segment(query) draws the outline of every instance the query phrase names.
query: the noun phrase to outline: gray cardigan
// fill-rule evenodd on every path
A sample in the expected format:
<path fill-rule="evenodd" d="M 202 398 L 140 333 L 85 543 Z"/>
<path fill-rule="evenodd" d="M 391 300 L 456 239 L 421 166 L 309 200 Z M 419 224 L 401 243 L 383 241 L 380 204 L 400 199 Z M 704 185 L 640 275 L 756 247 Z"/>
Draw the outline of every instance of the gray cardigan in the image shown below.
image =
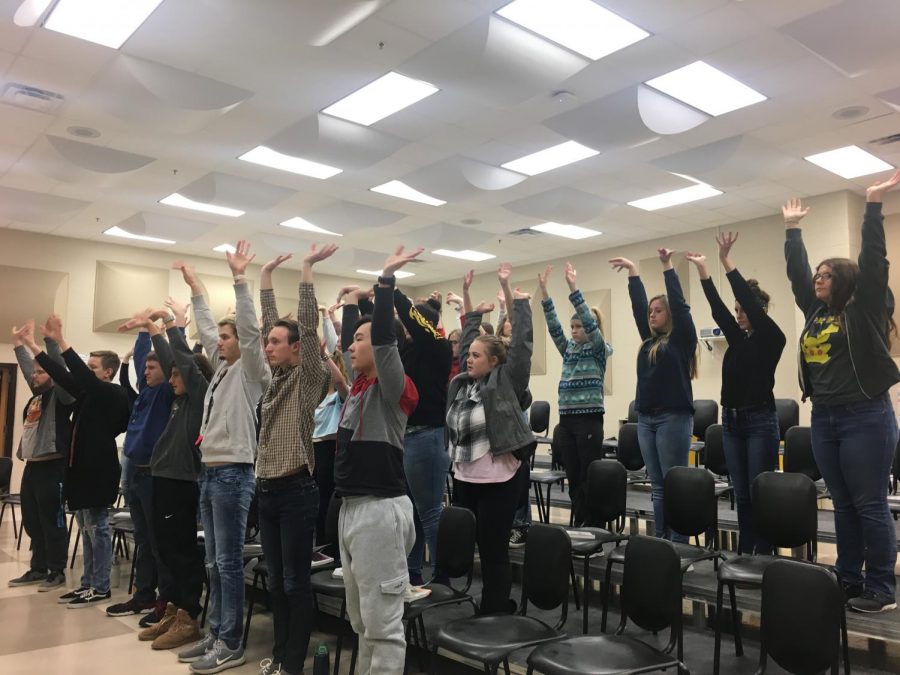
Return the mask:
<path fill-rule="evenodd" d="M 531 397 L 528 388 L 533 350 L 532 309 L 528 300 L 518 299 L 513 302 L 512 323 L 512 334 L 506 362 L 497 366 L 482 379 L 481 391 L 491 452 L 494 456 L 520 451 L 520 455 L 527 456 L 535 445 L 534 436 L 522 411 Z M 466 363 L 470 346 L 478 336 L 482 317 L 481 313 L 471 312 L 466 314 L 459 349 L 460 373 L 450 381 L 447 400 L 448 408 L 456 398 L 460 388 L 468 386 L 474 379 L 467 373 Z M 449 443 L 449 436 L 445 426 L 445 443 Z"/>

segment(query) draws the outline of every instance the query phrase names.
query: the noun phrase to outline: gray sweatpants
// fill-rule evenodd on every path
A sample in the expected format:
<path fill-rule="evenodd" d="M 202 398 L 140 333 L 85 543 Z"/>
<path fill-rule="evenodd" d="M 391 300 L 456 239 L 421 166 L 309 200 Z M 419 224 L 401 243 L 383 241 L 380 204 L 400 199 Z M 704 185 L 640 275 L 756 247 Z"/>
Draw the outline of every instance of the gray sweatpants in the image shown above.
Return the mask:
<path fill-rule="evenodd" d="M 358 672 L 362 675 L 383 675 L 400 674 L 404 672 L 406 646 L 402 619 L 404 611 L 404 592 L 408 585 L 407 557 L 415 540 L 412 502 L 406 495 L 394 498 L 344 497 L 339 520 L 339 542 L 346 597 L 346 606 L 351 625 L 359 637 Z"/>

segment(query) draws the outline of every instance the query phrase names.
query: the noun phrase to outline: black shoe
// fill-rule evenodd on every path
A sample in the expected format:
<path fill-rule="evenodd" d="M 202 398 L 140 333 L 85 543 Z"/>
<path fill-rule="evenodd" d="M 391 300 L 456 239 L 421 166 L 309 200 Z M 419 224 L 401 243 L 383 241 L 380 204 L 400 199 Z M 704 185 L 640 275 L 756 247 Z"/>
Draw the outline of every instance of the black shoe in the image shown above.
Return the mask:
<path fill-rule="evenodd" d="M 140 601 L 133 597 L 127 601 L 109 606 L 105 611 L 108 616 L 114 617 L 148 613 L 154 611 L 156 606 L 156 601 Z"/>
<path fill-rule="evenodd" d="M 857 584 L 843 583 L 842 588 L 846 603 L 853 599 L 861 596 L 863 592 L 863 584 Z"/>
<path fill-rule="evenodd" d="M 46 577 L 44 582 L 38 587 L 38 592 L 48 592 L 65 585 L 66 578 L 64 572 L 50 572 Z"/>
<path fill-rule="evenodd" d="M 80 587 L 63 595 L 58 598 L 58 603 L 63 604 L 67 604 L 72 601 L 78 598 L 92 590 L 88 587 Z"/>
<path fill-rule="evenodd" d="M 139 622 L 139 626 L 142 628 L 147 628 L 159 622 L 163 617 L 165 613 L 167 603 L 163 602 L 157 601 L 154 610 L 142 617 Z"/>
<path fill-rule="evenodd" d="M 524 547 L 527 540 L 527 529 L 522 528 L 520 529 L 513 529 L 510 536 L 509 543 L 509 548 L 516 549 Z"/>
<path fill-rule="evenodd" d="M 877 613 L 896 609 L 897 605 L 894 596 L 890 595 L 877 593 L 870 591 L 864 591 L 860 596 L 849 601 L 849 606 L 851 610 L 863 613 Z"/>
<path fill-rule="evenodd" d="M 12 579 L 8 582 L 8 587 L 15 587 L 38 584 L 42 583 L 48 579 L 47 571 L 41 572 L 34 570 L 30 570 L 18 578 Z"/>
<path fill-rule="evenodd" d="M 88 592 L 74 599 L 66 605 L 66 609 L 75 609 L 84 608 L 104 602 L 111 598 L 111 592 L 100 593 L 91 588 Z"/>

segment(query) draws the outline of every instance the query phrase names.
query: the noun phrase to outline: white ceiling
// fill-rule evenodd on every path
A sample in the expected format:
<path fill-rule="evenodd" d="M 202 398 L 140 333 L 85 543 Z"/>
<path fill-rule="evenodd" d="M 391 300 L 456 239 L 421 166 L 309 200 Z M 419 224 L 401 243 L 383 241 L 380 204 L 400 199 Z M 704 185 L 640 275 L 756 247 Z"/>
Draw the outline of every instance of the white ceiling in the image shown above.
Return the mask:
<path fill-rule="evenodd" d="M 517 263 L 532 262 L 774 214 L 784 199 L 864 187 L 870 179 L 844 180 L 804 161 L 802 156 L 857 143 L 895 166 L 900 165 L 900 144 L 874 145 L 872 140 L 900 132 L 900 4 L 894 0 L 597 0 L 653 36 L 593 63 L 492 15 L 507 0 L 166 0 L 118 52 L 37 27 L 20 29 L 11 20 L 21 0 L 0 0 L 0 91 L 13 82 L 62 94 L 65 103 L 50 114 L 0 102 L 0 226 L 62 236 L 113 241 L 100 233 L 113 226 L 179 241 L 176 247 L 137 244 L 214 257 L 213 247 L 242 237 L 252 240 L 261 260 L 283 250 L 304 251 L 312 235 L 277 225 L 295 215 L 344 234 L 341 251 L 322 271 L 351 276 L 356 268 L 378 269 L 385 253 L 399 243 L 437 248 L 475 248 Z M 642 122 L 637 84 L 701 58 L 766 95 L 768 100 L 669 134 L 681 122 L 669 115 Z M 318 114 L 320 110 L 392 69 L 439 86 L 439 93 L 366 128 Z M 492 167 L 570 138 L 602 151 L 598 156 L 494 190 Z M 236 157 L 264 142 L 281 151 L 345 169 L 324 182 L 237 161 Z M 725 192 L 719 196 L 649 214 L 624 203 L 689 184 L 668 172 L 687 173 Z M 508 233 L 548 220 L 580 224 L 604 231 L 602 236 L 577 242 L 546 235 L 515 237 Z M 157 202 L 177 190 L 194 199 L 235 206 L 248 212 L 237 219 L 164 206 Z M 368 189 L 396 178 L 449 202 L 433 208 L 374 193 Z M 454 277 L 465 263 L 425 253 L 410 282 L 418 284 Z M 359 13 L 366 19 L 325 46 L 318 46 L 346 17 Z M 848 106 L 865 106 L 869 112 L 848 121 L 832 115 Z M 101 132 L 94 140 L 72 135 L 69 127 L 86 126 Z M 573 94 L 560 101 L 550 94 L 559 89 Z"/>

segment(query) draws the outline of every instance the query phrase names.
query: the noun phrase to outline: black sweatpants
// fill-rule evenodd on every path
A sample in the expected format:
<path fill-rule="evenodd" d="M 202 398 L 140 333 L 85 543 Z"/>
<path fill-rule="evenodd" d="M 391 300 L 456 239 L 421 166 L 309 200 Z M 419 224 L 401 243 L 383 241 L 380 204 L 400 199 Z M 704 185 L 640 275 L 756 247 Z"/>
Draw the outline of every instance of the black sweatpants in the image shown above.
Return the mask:
<path fill-rule="evenodd" d="M 23 527 L 31 540 L 32 547 L 31 570 L 42 573 L 53 572 L 63 573 L 66 568 L 68 552 L 68 538 L 63 493 L 64 488 L 65 466 L 64 458 L 43 461 L 27 461 L 21 482 L 21 511 Z"/>
<path fill-rule="evenodd" d="M 483 585 L 480 609 L 482 614 L 501 613 L 510 613 L 512 606 L 510 601 L 511 571 L 509 560 L 509 541 L 514 515 L 519 505 L 523 473 L 518 471 L 511 479 L 502 483 L 472 483 L 454 479 L 454 505 L 468 509 L 475 514 L 477 526 L 477 540 L 481 566 Z"/>
<path fill-rule="evenodd" d="M 336 439 L 314 441 L 315 467 L 313 473 L 313 477 L 318 487 L 319 497 L 319 506 L 315 531 L 315 541 L 318 546 L 328 543 L 325 532 L 325 526 L 329 505 L 335 489 L 334 471 L 336 448 Z M 336 543 L 332 551 L 330 546 L 327 552 L 336 558 L 339 554 Z"/>
<path fill-rule="evenodd" d="M 197 517 L 199 497 L 199 486 L 197 482 L 153 476 L 153 525 L 159 556 L 169 575 L 159 577 L 159 600 L 170 602 L 189 613 L 192 618 L 197 618 L 201 612 L 200 600 L 205 574 L 203 557 L 198 546 L 197 533 Z"/>
<path fill-rule="evenodd" d="M 576 527 L 584 525 L 587 515 L 584 482 L 589 464 L 594 460 L 603 458 L 603 413 L 574 415 L 561 415 L 556 441 L 562 454 L 569 486 L 574 518 L 573 523 Z"/>

